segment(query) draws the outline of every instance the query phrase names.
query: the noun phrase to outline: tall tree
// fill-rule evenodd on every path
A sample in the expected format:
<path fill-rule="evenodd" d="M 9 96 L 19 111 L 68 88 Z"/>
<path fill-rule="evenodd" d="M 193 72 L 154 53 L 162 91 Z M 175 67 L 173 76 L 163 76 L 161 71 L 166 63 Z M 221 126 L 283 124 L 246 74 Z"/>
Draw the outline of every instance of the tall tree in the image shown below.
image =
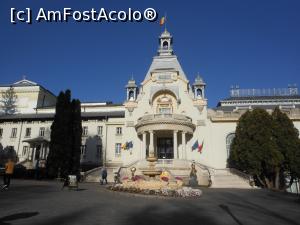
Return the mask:
<path fill-rule="evenodd" d="M 17 100 L 17 96 L 15 92 L 13 87 L 12 86 L 4 92 L 2 94 L 1 105 L 2 111 L 3 109 L 4 114 L 8 115 L 9 114 L 13 114 L 17 112 L 17 108 L 16 110 L 17 105 L 16 104 Z"/>
<path fill-rule="evenodd" d="M 284 158 L 283 162 L 280 167 L 280 178 L 276 181 L 280 183 L 276 185 L 281 189 L 285 189 L 292 184 L 294 180 L 297 176 L 297 168 L 300 163 L 300 160 L 298 156 L 300 156 L 299 133 L 297 129 L 295 128 L 293 123 L 285 113 L 281 112 L 281 111 L 278 107 L 273 111 L 272 116 L 274 123 L 274 130 L 273 132 L 275 140 L 279 150 Z M 288 186 L 286 186 L 286 175 L 290 176 L 290 182 Z"/>
<path fill-rule="evenodd" d="M 71 94 L 69 90 L 65 92 L 60 92 L 60 93 L 57 99 L 56 107 L 56 111 L 55 115 L 54 120 L 51 126 L 51 134 L 49 154 L 47 160 L 47 167 L 48 173 L 50 177 L 56 177 L 59 172 L 61 176 L 65 176 L 67 173 L 69 161 L 67 160 L 70 154 L 70 145 L 71 141 L 70 132 L 70 104 Z"/>
<path fill-rule="evenodd" d="M 257 178 L 263 186 L 270 188 L 277 188 L 276 185 L 280 169 L 280 165 L 284 162 L 284 157 L 278 149 L 276 141 L 273 136 L 274 124 L 272 117 L 263 109 L 253 109 L 255 110 L 246 112 L 239 120 L 236 130 L 236 134 L 231 147 L 231 153 L 229 159 L 229 165 L 237 168 Z"/>
<path fill-rule="evenodd" d="M 61 177 L 65 177 L 70 174 L 78 174 L 80 166 L 80 157 L 81 135 L 82 131 L 81 118 L 81 108 L 79 100 L 71 100 L 71 93 L 69 89 L 65 92 L 60 92 L 60 93 L 57 99 L 56 112 L 53 123 L 51 127 L 51 134 L 50 149 L 49 154 L 47 160 L 47 165 L 48 173 L 50 177 L 56 177 L 59 172 Z"/>
<path fill-rule="evenodd" d="M 80 102 L 77 98 L 76 100 L 72 100 L 72 145 L 71 152 L 72 158 L 70 167 L 69 172 L 71 174 L 79 174 L 80 166 L 80 160 L 81 148 L 80 150 L 81 144 L 82 127 L 81 112 L 81 104 Z"/>

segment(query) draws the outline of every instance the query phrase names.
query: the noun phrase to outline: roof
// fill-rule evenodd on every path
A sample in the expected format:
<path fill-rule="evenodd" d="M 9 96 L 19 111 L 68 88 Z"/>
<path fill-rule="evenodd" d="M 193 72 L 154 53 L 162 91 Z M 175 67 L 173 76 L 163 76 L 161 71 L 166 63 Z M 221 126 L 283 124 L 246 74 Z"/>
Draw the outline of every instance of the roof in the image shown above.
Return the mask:
<path fill-rule="evenodd" d="M 187 78 L 178 60 L 176 55 L 172 55 L 170 56 L 156 56 L 154 57 L 151 65 L 146 75 L 145 80 L 146 80 L 150 79 L 151 75 L 152 72 L 164 70 L 174 71 L 174 70 L 179 72 L 179 76 L 180 76 L 185 80 L 187 80 Z"/>
<path fill-rule="evenodd" d="M 47 143 L 51 141 L 43 137 L 35 137 L 37 138 L 26 139 L 22 141 L 25 142 L 32 144 L 39 143 Z"/>
<path fill-rule="evenodd" d="M 237 97 L 230 97 L 223 100 L 221 100 L 221 102 L 224 101 L 230 101 L 247 100 L 278 100 L 276 99 L 280 100 L 284 99 L 285 100 L 291 99 L 295 100 L 293 99 L 299 99 L 300 101 L 300 95 L 290 95 L 288 96 L 253 96 Z"/>
<path fill-rule="evenodd" d="M 24 78 L 24 79 L 21 80 L 14 83 L 12 86 L 38 86 L 38 84 L 32 81 L 30 81 Z"/>
<path fill-rule="evenodd" d="M 48 120 L 46 119 L 53 120 L 54 118 L 55 113 L 41 113 L 39 114 L 22 114 L 6 115 L 0 116 L 0 121 L 20 120 L 39 120 L 43 119 Z M 90 118 L 109 117 L 121 117 L 121 118 L 125 117 L 125 111 L 112 111 L 110 112 L 82 112 L 81 115 L 83 119 L 86 118 Z"/>
<path fill-rule="evenodd" d="M 49 90 L 45 88 L 41 85 L 32 81 L 26 79 L 22 79 L 22 80 L 16 82 L 12 84 L 0 85 L 0 87 L 32 87 L 37 86 L 44 90 L 45 91 L 49 93 L 55 97 L 57 96 Z"/>

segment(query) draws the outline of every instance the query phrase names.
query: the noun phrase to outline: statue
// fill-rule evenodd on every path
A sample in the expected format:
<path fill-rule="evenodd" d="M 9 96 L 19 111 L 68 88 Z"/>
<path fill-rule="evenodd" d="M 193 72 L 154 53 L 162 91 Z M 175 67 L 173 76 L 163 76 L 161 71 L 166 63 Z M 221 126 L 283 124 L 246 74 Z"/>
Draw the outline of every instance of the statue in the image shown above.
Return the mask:
<path fill-rule="evenodd" d="M 192 163 L 191 168 L 189 183 L 189 184 L 191 187 L 195 187 L 198 186 L 197 173 L 197 171 L 195 167 L 195 163 Z"/>

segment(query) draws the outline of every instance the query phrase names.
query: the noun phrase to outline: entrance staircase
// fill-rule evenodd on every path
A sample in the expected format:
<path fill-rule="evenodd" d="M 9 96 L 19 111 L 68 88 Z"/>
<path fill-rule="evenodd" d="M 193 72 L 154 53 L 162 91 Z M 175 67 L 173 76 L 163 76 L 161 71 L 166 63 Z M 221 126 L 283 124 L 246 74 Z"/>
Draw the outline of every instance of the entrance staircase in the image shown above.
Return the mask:
<path fill-rule="evenodd" d="M 250 177 L 242 172 L 232 169 L 216 169 L 203 165 L 199 163 L 186 160 L 178 160 L 162 159 L 157 161 L 156 166 L 157 169 L 161 169 L 163 171 L 167 171 L 170 175 L 170 179 L 173 180 L 177 177 L 181 178 L 186 186 L 189 182 L 190 173 L 191 169 L 191 164 L 194 163 L 197 171 L 197 177 L 199 186 L 205 186 L 215 188 L 252 188 L 249 183 Z M 145 160 L 141 160 L 130 163 L 126 166 L 122 166 L 119 164 L 111 164 L 106 166 L 108 173 L 108 182 L 114 182 L 114 177 L 115 173 L 119 173 L 121 180 L 125 177 L 131 178 L 131 168 L 135 166 L 136 170 L 135 175 L 143 176 L 142 171 L 148 169 L 148 162 Z M 100 177 L 101 167 L 99 167 L 85 173 L 85 181 L 90 182 L 100 182 Z"/>
<path fill-rule="evenodd" d="M 229 169 L 218 169 L 214 170 L 214 174 L 212 177 L 212 188 L 229 188 L 248 189 L 253 188 L 254 183 L 249 175 L 243 173 L 235 169 L 231 169 L 227 168 Z"/>

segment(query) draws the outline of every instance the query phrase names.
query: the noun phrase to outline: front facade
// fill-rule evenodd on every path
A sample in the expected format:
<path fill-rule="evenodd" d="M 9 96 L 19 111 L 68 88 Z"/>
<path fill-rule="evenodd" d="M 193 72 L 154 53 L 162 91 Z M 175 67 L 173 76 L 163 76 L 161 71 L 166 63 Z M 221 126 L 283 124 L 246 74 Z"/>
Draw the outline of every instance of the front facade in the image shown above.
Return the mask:
<path fill-rule="evenodd" d="M 88 164 L 113 166 L 144 165 L 149 151 L 154 151 L 159 160 L 158 164 L 162 166 L 170 165 L 189 168 L 191 161 L 217 170 L 226 169 L 230 146 L 233 137 L 238 119 L 246 110 L 261 106 L 271 112 L 274 107 L 278 106 L 287 113 L 293 121 L 296 128 L 300 131 L 300 98 L 297 87 L 292 86 L 279 92 L 253 90 L 247 92 L 238 88 L 232 88 L 230 98 L 221 101 L 215 109 L 208 109 L 205 91 L 206 85 L 203 79 L 198 75 L 192 83 L 188 80 L 172 48 L 173 39 L 170 33 L 165 30 L 159 38 L 159 48 L 145 77 L 139 87 L 132 78 L 126 86 L 127 95 L 124 104 L 116 105 L 109 103 L 82 103 L 83 134 L 82 139 L 82 164 Z M 53 120 L 55 111 L 55 96 L 45 89 L 30 81 L 24 79 L 12 85 L 18 98 L 16 114 L 0 116 L 0 141 L 3 148 L 9 147 L 15 149 L 20 162 L 27 161 L 33 162 L 38 159 L 45 159 L 47 155 L 51 124 Z M 31 89 L 30 94 L 24 94 L 24 89 Z M 10 87 L 6 86 L 0 89 L 2 93 Z M 32 94 L 35 90 L 39 90 L 38 94 Z"/>

